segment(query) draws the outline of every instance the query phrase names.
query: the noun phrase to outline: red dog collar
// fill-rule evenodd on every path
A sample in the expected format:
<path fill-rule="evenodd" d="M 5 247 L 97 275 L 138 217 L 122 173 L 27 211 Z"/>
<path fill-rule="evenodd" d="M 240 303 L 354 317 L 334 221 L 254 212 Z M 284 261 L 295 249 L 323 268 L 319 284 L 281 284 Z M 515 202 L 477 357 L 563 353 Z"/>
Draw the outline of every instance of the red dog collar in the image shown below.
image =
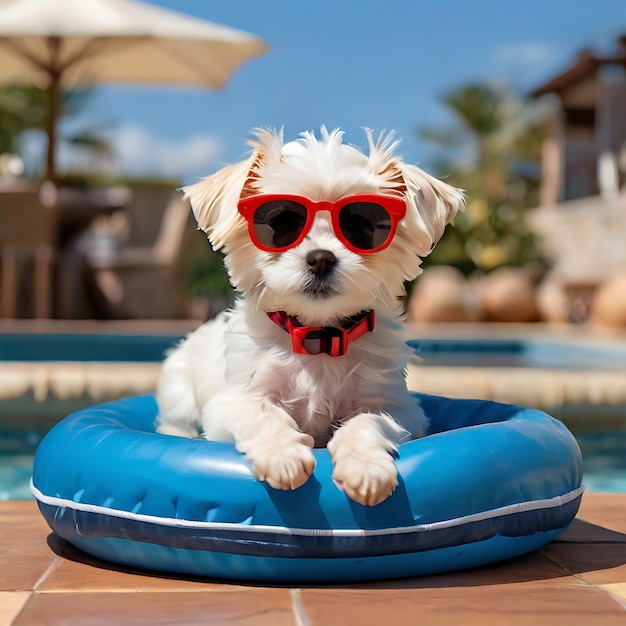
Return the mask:
<path fill-rule="evenodd" d="M 268 317 L 275 323 L 290 334 L 293 352 L 299 354 L 307 354 L 311 355 L 326 354 L 337 357 L 346 354 L 349 343 L 369 332 L 373 332 L 375 325 L 375 316 L 374 311 L 366 311 L 349 318 L 339 327 L 305 327 L 294 317 L 290 316 L 283 311 L 268 312 Z"/>

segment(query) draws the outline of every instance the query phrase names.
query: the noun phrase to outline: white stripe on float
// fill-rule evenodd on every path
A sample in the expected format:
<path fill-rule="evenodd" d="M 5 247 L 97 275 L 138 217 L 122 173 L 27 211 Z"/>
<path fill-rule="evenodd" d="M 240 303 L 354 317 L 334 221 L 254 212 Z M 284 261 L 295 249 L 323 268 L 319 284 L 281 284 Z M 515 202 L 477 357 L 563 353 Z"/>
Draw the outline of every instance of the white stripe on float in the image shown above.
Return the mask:
<path fill-rule="evenodd" d="M 546 499 L 522 502 L 482 512 L 442 521 L 395 528 L 371 529 L 307 529 L 279 526 L 199 521 L 162 517 L 131 512 L 92 504 L 76 502 L 63 498 L 45 495 L 35 487 L 31 478 L 30 489 L 32 494 L 40 502 L 47 505 L 106 516 L 171 527 L 253 532 L 316 537 L 371 537 L 429 531 L 454 527 L 466 524 L 520 513 L 557 508 L 578 498 L 584 491 L 584 485 L 566 494 Z"/>

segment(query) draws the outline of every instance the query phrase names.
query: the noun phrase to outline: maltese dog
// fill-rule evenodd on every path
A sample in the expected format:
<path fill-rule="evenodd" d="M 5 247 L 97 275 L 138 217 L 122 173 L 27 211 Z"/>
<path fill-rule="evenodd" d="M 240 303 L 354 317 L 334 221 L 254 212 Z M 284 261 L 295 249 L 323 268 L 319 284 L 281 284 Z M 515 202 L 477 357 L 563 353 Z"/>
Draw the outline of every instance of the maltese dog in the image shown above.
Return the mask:
<path fill-rule="evenodd" d="M 296 142 L 283 143 L 283 131 L 255 130 L 250 157 L 185 188 L 197 221 L 215 250 L 222 250 L 232 286 L 243 295 L 233 308 L 191 333 L 164 361 L 158 386 L 159 432 L 173 435 L 231 441 L 250 459 L 256 477 L 277 489 L 296 489 L 307 481 L 316 464 L 312 448 L 327 446 L 333 462 L 333 481 L 355 502 L 373 506 L 387 499 L 397 485 L 396 448 L 401 441 L 423 436 L 428 423 L 415 398 L 406 388 L 405 370 L 412 353 L 402 340 L 401 312 L 406 282 L 420 274 L 421 259 L 430 253 L 449 222 L 464 205 L 463 193 L 396 157 L 392 134 L 376 138 L 367 130 L 368 154 L 342 142 L 342 131 L 321 129 L 320 137 L 305 131 Z"/>

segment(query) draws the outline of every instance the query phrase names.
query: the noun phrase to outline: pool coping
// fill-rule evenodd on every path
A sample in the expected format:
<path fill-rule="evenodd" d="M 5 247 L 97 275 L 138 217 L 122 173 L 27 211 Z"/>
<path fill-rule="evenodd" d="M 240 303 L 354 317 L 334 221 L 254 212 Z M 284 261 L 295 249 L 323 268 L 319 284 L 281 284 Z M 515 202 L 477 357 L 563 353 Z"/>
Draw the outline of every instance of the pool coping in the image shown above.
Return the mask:
<path fill-rule="evenodd" d="M 410 389 L 418 389 L 423 392 L 454 397 L 484 399 L 541 409 L 563 420 L 572 430 L 583 430 L 589 427 L 589 411 L 593 411 L 595 417 L 593 427 L 600 429 L 626 429 L 626 362 L 624 368 L 560 369 L 529 367 L 462 367 L 430 366 L 416 359 L 408 367 L 407 384 Z M 602 328 L 584 325 L 510 324 L 408 324 L 405 333 L 408 340 L 418 336 L 423 339 L 436 339 L 523 340 L 527 342 L 548 342 L 553 345 L 572 346 L 608 350 L 626 354 L 626 330 Z"/>
<path fill-rule="evenodd" d="M 565 370 L 516 367 L 463 367 L 429 366 L 416 360 L 408 366 L 407 383 L 410 389 L 426 393 L 461 398 L 485 399 L 542 409 L 575 427 L 591 406 L 598 416 L 597 427 L 626 429 L 626 368 Z M 28 400 L 38 403 L 82 398 L 84 404 L 152 392 L 156 387 L 160 366 L 159 362 L 40 362 L 0 361 L 0 402 Z M 626 352 L 626 331 L 614 331 L 573 325 L 459 324 L 408 324 L 404 332 L 406 339 L 463 339 L 548 341 L 552 344 L 573 345 Z M 0 322 L 0 333 L 144 334 L 183 335 L 197 327 L 201 322 L 192 320 L 74 321 L 4 320 Z"/>

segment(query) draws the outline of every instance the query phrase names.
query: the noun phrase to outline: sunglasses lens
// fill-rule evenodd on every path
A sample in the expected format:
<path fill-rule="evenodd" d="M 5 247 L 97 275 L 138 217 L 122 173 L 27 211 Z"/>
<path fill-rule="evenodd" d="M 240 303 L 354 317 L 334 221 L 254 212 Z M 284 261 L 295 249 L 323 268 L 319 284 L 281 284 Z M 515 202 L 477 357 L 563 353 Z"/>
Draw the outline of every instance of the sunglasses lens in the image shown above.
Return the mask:
<path fill-rule="evenodd" d="M 306 224 L 307 210 L 303 205 L 291 200 L 275 200 L 263 204 L 254 212 L 254 232 L 259 242 L 268 249 L 278 249 L 287 247 L 293 244 L 301 234 Z"/>
<path fill-rule="evenodd" d="M 392 221 L 391 217 L 384 207 L 376 203 L 364 202 L 356 202 L 346 205 L 341 211 L 339 217 L 339 225 L 346 240 L 356 248 L 362 250 L 375 250 L 383 246 L 387 241 L 391 233 Z"/>

